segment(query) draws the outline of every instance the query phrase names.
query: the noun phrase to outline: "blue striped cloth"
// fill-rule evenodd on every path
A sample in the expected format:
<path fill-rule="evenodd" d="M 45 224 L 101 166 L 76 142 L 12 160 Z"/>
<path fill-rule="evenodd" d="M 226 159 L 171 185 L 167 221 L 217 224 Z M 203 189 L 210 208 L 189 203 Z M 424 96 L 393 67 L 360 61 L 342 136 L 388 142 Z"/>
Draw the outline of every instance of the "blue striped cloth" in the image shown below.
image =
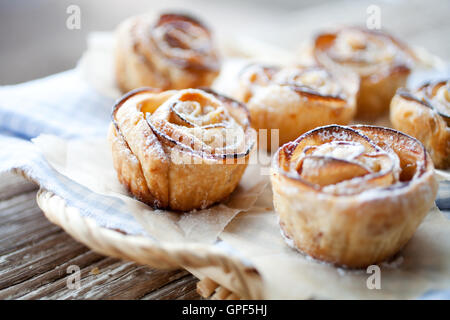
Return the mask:
<path fill-rule="evenodd" d="M 0 172 L 16 169 L 20 170 L 42 187 L 64 198 L 70 206 L 77 207 L 84 216 L 94 219 L 98 225 L 108 228 L 122 230 L 130 234 L 137 234 L 149 236 L 146 232 L 128 212 L 120 199 L 97 194 L 59 173 L 53 169 L 37 149 L 29 140 L 41 134 L 51 134 L 70 139 L 100 136 L 105 138 L 110 118 L 110 113 L 114 100 L 101 96 L 80 78 L 76 69 L 45 78 L 18 85 L 0 87 Z M 424 295 L 422 299 L 450 299 L 450 290 L 446 291 L 433 291 Z"/>
<path fill-rule="evenodd" d="M 18 85 L 0 87 L 0 130 L 4 133 L 24 138 L 33 138 L 43 133 L 52 134 L 67 138 L 86 136 L 104 135 L 110 116 L 110 112 L 113 101 L 98 94 L 87 84 L 81 80 L 76 70 L 73 70 Z"/>
<path fill-rule="evenodd" d="M 76 69 L 45 78 L 17 85 L 0 87 L 0 172 L 16 169 L 22 170 L 31 180 L 38 182 L 40 186 L 64 198 L 69 205 L 79 208 L 82 214 L 93 219 L 101 226 L 125 231 L 130 234 L 147 234 L 144 230 L 128 212 L 120 199 L 97 194 L 68 178 L 60 174 L 52 168 L 37 149 L 29 140 L 41 134 L 53 134 L 67 139 L 98 136 L 105 137 L 110 119 L 111 108 L 114 102 L 112 99 L 101 96 L 79 77 Z"/>

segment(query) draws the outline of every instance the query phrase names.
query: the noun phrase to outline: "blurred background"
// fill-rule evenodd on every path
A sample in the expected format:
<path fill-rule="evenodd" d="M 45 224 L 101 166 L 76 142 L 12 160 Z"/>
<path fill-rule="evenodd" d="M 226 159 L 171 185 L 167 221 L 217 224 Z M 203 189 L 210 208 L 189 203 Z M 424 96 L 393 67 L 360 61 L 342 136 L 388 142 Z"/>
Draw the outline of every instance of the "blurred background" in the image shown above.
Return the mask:
<path fill-rule="evenodd" d="M 318 29 L 337 24 L 356 24 L 365 25 L 368 16 L 367 9 L 370 5 L 377 5 L 381 10 L 381 27 L 392 32 L 403 40 L 414 45 L 423 46 L 446 61 L 450 60 L 450 1 L 446 0 L 424 1 L 420 0 L 349 1 L 305 0 L 229 0 L 225 1 L 209 0 L 174 1 L 148 0 L 143 1 L 131 0 L 124 1 L 114 0 L 0 0 L 0 85 L 17 83 L 38 78 L 75 67 L 77 62 L 86 48 L 86 38 L 91 31 L 112 31 L 120 21 L 131 15 L 149 11 L 166 11 L 173 9 L 190 12 L 199 17 L 211 27 L 218 37 L 225 35 L 231 37 L 238 34 L 256 38 L 290 49 L 295 49 L 301 41 L 308 39 Z M 80 7 L 80 29 L 70 29 L 65 25 L 70 14 L 66 11 L 71 4 Z"/>

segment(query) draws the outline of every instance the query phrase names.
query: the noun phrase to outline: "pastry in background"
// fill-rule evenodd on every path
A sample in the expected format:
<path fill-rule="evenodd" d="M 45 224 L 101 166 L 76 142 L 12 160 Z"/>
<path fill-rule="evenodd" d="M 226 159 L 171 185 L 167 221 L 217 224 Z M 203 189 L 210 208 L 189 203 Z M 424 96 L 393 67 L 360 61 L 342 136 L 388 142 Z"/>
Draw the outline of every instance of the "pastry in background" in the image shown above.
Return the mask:
<path fill-rule="evenodd" d="M 214 45 L 211 33 L 203 23 L 187 15 L 175 14 L 162 14 L 156 22 L 150 15 L 144 15 L 132 17 L 120 24 L 116 33 L 115 64 L 115 70 L 117 83 L 120 89 L 124 92 L 144 86 L 149 86 L 165 90 L 170 89 L 180 89 L 204 86 L 209 86 L 218 74 L 220 67 L 218 55 Z"/>
<path fill-rule="evenodd" d="M 414 91 L 409 91 L 405 89 L 399 89 L 392 100 L 390 110 L 390 120 L 394 127 L 399 130 L 415 137 L 423 143 L 430 154 L 436 168 L 445 169 L 450 168 L 450 82 L 447 80 L 426 83 Z"/>
<path fill-rule="evenodd" d="M 333 74 L 321 67 L 315 66 L 301 67 L 303 66 L 279 68 L 254 64 L 244 68 L 239 75 L 239 84 L 233 97 L 245 103 L 250 111 L 252 127 L 258 131 L 259 139 L 259 146 L 263 149 L 271 150 L 273 142 L 275 151 L 280 145 L 293 140 L 303 133 L 316 127 L 328 124 L 348 124 L 353 118 L 355 112 L 356 96 L 359 85 L 357 77 L 346 74 Z M 272 129 L 279 129 L 278 138 L 274 137 L 272 142 Z M 259 129 L 267 129 L 267 140 L 266 132 Z"/>
<path fill-rule="evenodd" d="M 149 88 L 142 88 L 128 93 L 114 105 L 109 135 L 109 141 L 112 149 L 113 161 L 120 182 L 138 199 L 154 207 L 185 211 L 196 209 L 203 209 L 226 198 L 237 186 L 246 168 L 252 147 L 256 144 L 256 136 L 249 123 L 249 113 L 243 104 L 209 90 L 192 89 L 163 91 Z"/>
<path fill-rule="evenodd" d="M 434 175 L 434 166 L 422 144 L 417 140 L 400 132 L 388 128 L 362 125 L 349 127 L 332 125 L 315 129 L 304 134 L 294 141 L 286 144 L 277 151 L 273 160 L 271 181 L 274 195 L 274 206 L 279 216 L 280 226 L 284 235 L 294 247 L 314 258 L 335 264 L 351 267 L 363 267 L 384 261 L 400 250 L 410 239 L 433 204 L 437 191 L 438 185 Z"/>
<path fill-rule="evenodd" d="M 346 27 L 333 32 L 319 34 L 315 39 L 313 53 L 317 62 L 327 68 L 343 68 L 348 71 L 356 72 L 360 78 L 360 88 L 357 103 L 357 118 L 364 119 L 372 119 L 388 112 L 390 102 L 398 87 L 404 87 L 413 65 L 413 54 L 411 50 L 399 41 L 387 33 L 355 27 Z"/>

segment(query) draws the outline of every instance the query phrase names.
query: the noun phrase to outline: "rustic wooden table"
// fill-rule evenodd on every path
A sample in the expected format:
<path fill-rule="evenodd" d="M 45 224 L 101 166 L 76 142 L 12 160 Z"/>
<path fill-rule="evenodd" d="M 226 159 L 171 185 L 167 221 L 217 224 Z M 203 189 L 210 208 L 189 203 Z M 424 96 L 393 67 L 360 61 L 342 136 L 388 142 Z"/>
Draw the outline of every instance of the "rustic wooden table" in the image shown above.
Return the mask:
<path fill-rule="evenodd" d="M 196 289 L 197 279 L 184 270 L 175 270 L 167 271 L 154 269 L 100 255 L 74 240 L 60 228 L 47 220 L 36 203 L 37 186 L 12 173 L 0 174 L 0 299 L 169 299 L 199 299 Z M 77 265 L 81 268 L 80 289 L 71 289 L 66 285 L 69 274 L 66 269 L 72 265 Z"/>

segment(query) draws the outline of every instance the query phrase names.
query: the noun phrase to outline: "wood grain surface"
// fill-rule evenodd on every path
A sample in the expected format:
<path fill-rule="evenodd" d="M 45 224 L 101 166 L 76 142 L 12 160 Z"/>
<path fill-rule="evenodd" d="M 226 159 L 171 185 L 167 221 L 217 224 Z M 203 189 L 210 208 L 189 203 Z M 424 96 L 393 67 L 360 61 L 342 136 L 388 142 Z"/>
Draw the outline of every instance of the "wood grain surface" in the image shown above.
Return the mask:
<path fill-rule="evenodd" d="M 184 270 L 156 270 L 148 267 L 103 256 L 92 251 L 72 238 L 60 228 L 47 220 L 36 204 L 37 186 L 12 173 L 0 174 L 0 299 L 199 299 L 196 289 L 197 279 Z M 77 265 L 81 270 L 80 288 L 70 289 L 67 285 L 68 277 L 73 273 L 68 273 L 68 266 Z"/>

